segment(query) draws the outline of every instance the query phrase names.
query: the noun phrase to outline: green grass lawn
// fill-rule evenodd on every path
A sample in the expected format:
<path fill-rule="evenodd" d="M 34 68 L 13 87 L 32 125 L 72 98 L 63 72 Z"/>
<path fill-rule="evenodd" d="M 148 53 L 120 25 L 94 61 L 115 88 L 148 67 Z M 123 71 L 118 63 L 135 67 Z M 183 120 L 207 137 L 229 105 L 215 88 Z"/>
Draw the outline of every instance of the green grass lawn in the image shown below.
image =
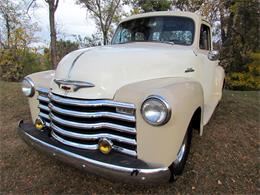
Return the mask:
<path fill-rule="evenodd" d="M 0 138 L 1 148 L 0 152 L 1 154 L 0 164 L 1 172 L 0 190 L 1 194 L 9 193 L 16 194 L 26 193 L 41 194 L 66 193 L 81 194 L 90 193 L 97 194 L 104 193 L 108 194 L 115 193 L 151 193 L 155 194 L 184 193 L 233 193 L 246 194 L 257 193 L 257 181 L 259 178 L 258 158 L 259 154 L 258 150 L 259 134 L 259 115 L 260 111 L 259 100 L 259 93 L 255 92 L 245 92 L 225 91 L 221 102 L 209 123 L 204 129 L 204 135 L 201 137 L 194 133 L 191 153 L 183 175 L 174 183 L 167 184 L 156 186 L 140 186 L 114 183 L 81 171 L 41 154 L 26 145 L 18 136 L 16 130 L 19 119 L 30 120 L 30 114 L 27 99 L 21 94 L 19 83 L 0 82 L 1 106 L 0 111 L 1 134 Z"/>

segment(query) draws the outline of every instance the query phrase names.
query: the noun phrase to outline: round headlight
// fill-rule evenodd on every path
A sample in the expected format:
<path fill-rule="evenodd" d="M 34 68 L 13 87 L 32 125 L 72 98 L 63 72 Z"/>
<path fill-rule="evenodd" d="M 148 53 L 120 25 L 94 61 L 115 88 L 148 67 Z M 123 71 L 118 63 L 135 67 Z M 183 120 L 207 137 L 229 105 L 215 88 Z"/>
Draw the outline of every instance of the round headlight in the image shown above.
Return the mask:
<path fill-rule="evenodd" d="M 23 79 L 22 84 L 22 92 L 23 92 L 25 96 L 32 97 L 34 95 L 35 91 L 34 84 L 32 80 L 28 77 L 27 77 Z"/>
<path fill-rule="evenodd" d="M 149 96 L 143 103 L 141 108 L 141 112 L 143 117 L 145 121 L 152 125 L 157 126 L 162 125 L 168 122 L 170 118 L 171 114 L 171 110 L 169 105 L 162 97 L 158 96 Z"/>

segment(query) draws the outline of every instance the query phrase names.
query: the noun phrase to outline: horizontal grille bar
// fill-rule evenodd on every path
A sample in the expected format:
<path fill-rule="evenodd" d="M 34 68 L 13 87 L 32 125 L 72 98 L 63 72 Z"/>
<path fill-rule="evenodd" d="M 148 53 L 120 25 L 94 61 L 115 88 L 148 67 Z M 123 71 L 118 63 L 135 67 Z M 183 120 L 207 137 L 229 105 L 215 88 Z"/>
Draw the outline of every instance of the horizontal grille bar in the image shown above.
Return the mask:
<path fill-rule="evenodd" d="M 76 111 L 60 108 L 50 103 L 49 106 L 49 107 L 51 110 L 64 115 L 69 116 L 77 117 L 82 118 L 97 118 L 104 117 L 113 119 L 117 119 L 130 122 L 135 122 L 135 117 L 133 116 L 126 115 L 117 113 L 109 112 L 86 112 Z"/>
<path fill-rule="evenodd" d="M 127 138 L 120 136 L 106 133 L 92 134 L 87 134 L 77 133 L 69 131 L 67 131 L 61 128 L 56 126 L 56 125 L 52 123 L 51 126 L 52 129 L 58 133 L 63 135 L 66 136 L 76 139 L 85 140 L 99 140 L 100 138 L 104 138 L 104 137 L 109 139 L 124 143 L 130 144 L 132 145 L 136 145 L 136 140 L 134 139 Z"/>
<path fill-rule="evenodd" d="M 74 142 L 69 141 L 62 138 L 56 134 L 55 134 L 53 130 L 52 133 L 51 133 L 54 138 L 59 141 L 66 145 L 67 145 L 83 149 L 95 150 L 98 149 L 98 144 L 89 145 L 85 144 L 82 144 Z"/>
<path fill-rule="evenodd" d="M 134 134 L 136 133 L 136 129 L 134 128 L 124 126 L 111 123 L 104 122 L 98 123 L 94 123 L 90 124 L 86 123 L 82 123 L 66 120 L 60 118 L 56 116 L 52 113 L 49 114 L 51 115 L 49 115 L 51 119 L 52 120 L 56 122 L 65 126 L 82 129 L 99 129 L 106 128 L 114 130 L 121 132 L 130 133 L 130 134 Z"/>
<path fill-rule="evenodd" d="M 65 105 L 77 106 L 88 107 L 100 107 L 105 106 L 116 107 L 132 109 L 136 109 L 135 108 L 134 104 L 125 103 L 112 101 L 110 100 L 84 100 L 74 99 L 64 98 L 60 96 L 54 95 L 53 93 L 49 93 L 49 97 L 52 101 Z"/>
<path fill-rule="evenodd" d="M 53 137 L 54 138 L 58 141 L 64 144 L 65 145 L 66 145 L 78 148 L 92 150 L 97 150 L 98 148 L 98 144 L 90 144 L 92 145 L 87 144 L 83 144 L 70 141 L 66 140 L 59 136 L 53 131 L 52 130 L 51 134 Z M 131 150 L 116 146 L 112 146 L 113 150 L 126 154 L 133 156 L 137 156 L 137 153 L 135 151 Z"/>
<path fill-rule="evenodd" d="M 49 122 L 45 122 L 46 127 L 50 128 L 50 126 L 51 126 Z"/>
<path fill-rule="evenodd" d="M 35 89 L 40 93 L 45 94 L 47 95 L 49 93 L 49 89 L 47 88 L 46 88 L 39 87 Z"/>
<path fill-rule="evenodd" d="M 50 101 L 49 98 L 41 95 L 39 95 L 37 99 L 40 101 L 47 103 L 51 102 Z"/>
<path fill-rule="evenodd" d="M 39 115 L 39 117 L 49 120 L 50 120 L 50 119 L 49 115 L 48 115 L 44 113 L 40 112 Z"/>
<path fill-rule="evenodd" d="M 39 104 L 38 108 L 47 112 L 50 112 L 50 108 L 47 106 L 40 104 Z"/>

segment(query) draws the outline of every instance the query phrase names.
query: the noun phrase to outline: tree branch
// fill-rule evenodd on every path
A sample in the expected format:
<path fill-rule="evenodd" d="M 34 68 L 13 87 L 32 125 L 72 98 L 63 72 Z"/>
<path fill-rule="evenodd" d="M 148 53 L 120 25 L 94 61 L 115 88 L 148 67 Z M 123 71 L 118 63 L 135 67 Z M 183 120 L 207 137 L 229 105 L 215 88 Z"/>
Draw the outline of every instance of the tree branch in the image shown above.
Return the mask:
<path fill-rule="evenodd" d="M 28 15 L 29 9 L 30 9 L 32 5 L 36 0 L 31 0 L 31 1 L 28 7 L 27 8 L 26 12 Z"/>
<path fill-rule="evenodd" d="M 59 3 L 59 0 L 56 0 L 56 4 L 54 1 L 54 10 L 55 12 L 57 8 Z"/>

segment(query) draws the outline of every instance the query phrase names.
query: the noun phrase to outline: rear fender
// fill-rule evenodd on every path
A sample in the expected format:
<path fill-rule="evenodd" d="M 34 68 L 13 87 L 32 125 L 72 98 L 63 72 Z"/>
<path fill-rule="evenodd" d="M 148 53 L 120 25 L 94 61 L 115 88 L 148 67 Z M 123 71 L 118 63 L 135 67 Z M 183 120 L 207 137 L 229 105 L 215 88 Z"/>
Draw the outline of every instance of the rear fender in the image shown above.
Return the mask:
<path fill-rule="evenodd" d="M 220 98 L 221 100 L 222 94 L 224 81 L 225 77 L 225 73 L 223 68 L 221 66 L 217 66 L 216 69 L 215 77 L 214 88 L 214 95 L 218 96 L 220 101 Z"/>

